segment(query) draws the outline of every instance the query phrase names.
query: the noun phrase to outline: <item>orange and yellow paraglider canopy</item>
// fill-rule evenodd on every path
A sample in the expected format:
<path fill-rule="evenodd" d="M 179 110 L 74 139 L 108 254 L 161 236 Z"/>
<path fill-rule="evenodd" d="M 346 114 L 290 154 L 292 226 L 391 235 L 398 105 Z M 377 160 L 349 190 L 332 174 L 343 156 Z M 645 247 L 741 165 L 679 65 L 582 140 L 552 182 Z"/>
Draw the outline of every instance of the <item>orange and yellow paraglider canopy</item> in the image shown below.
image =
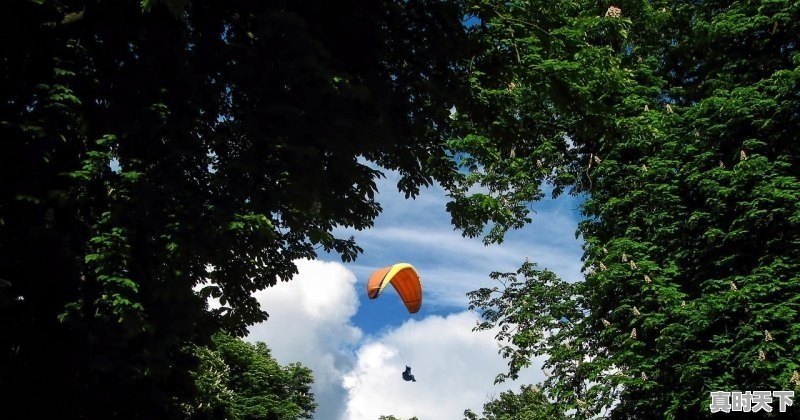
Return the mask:
<path fill-rule="evenodd" d="M 409 312 L 414 313 L 418 312 L 422 303 L 422 286 L 420 278 L 417 272 L 412 265 L 405 263 L 400 263 L 379 269 L 372 273 L 367 284 L 367 294 L 370 299 L 374 299 L 378 297 L 386 286 L 391 283 L 400 296 Z"/>

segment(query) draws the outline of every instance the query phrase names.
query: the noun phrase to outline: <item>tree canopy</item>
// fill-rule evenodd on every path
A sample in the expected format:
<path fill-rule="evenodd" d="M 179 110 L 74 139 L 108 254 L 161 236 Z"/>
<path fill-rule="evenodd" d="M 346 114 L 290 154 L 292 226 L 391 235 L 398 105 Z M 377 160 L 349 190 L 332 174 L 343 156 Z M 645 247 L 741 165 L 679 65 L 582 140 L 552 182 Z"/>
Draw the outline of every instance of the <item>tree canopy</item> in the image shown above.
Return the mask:
<path fill-rule="evenodd" d="M 248 326 L 268 317 L 251 294 L 294 275 L 294 259 L 313 257 L 319 249 L 338 252 L 348 262 L 361 251 L 352 238 L 333 237 L 334 227 L 368 228 L 381 209 L 374 199 L 378 172 L 369 162 L 401 173 L 400 190 L 411 196 L 436 179 L 447 185 L 453 165 L 444 150 L 451 108 L 462 88 L 458 72 L 465 32 L 459 3 L 438 1 L 329 2 L 21 0 L 5 5 L 9 20 L 1 29 L 0 126 L 5 143 L 0 158 L 0 316 L 5 331 L 0 337 L 0 389 L 11 413 L 27 413 L 24 395 L 49 395 L 42 416 L 168 418 L 181 415 L 180 404 L 195 392 L 189 373 L 197 362 L 188 344 L 208 345 L 211 334 L 223 330 L 241 336 Z M 223 307 L 207 311 L 206 298 L 217 297 Z"/>
<path fill-rule="evenodd" d="M 517 273 L 495 273 L 505 285 L 472 293 L 473 307 L 481 309 L 486 322 L 478 329 L 501 325 L 502 353 L 509 358 L 509 371 L 497 379 L 514 378 L 534 355 L 546 355 L 544 393 L 567 413 L 587 419 L 613 407 L 612 418 L 692 418 L 709 416 L 710 390 L 798 390 L 800 386 L 800 299 L 800 241 L 800 194 L 798 128 L 800 120 L 798 30 L 798 9 L 795 2 L 619 2 L 612 5 L 589 2 L 477 2 L 482 35 L 493 48 L 485 48 L 472 73 L 481 107 L 462 116 L 470 131 L 459 141 L 474 150 L 466 160 L 473 179 L 488 188 L 480 203 L 465 195 L 464 218 L 455 220 L 477 233 L 494 220 L 488 240 L 501 239 L 504 229 L 526 222 L 529 202 L 541 198 L 541 181 L 585 195 L 579 232 L 584 241 L 585 279 L 562 280 L 528 262 Z"/>
<path fill-rule="evenodd" d="M 316 405 L 310 387 L 313 380 L 311 371 L 299 364 L 291 364 L 285 367 L 279 365 L 272 357 L 269 348 L 263 343 L 250 344 L 225 334 L 215 334 L 209 347 L 201 347 L 196 350 L 200 361 L 199 367 L 192 372 L 198 387 L 198 396 L 196 401 L 185 406 L 187 418 L 198 419 L 218 419 L 222 418 L 234 420 L 254 419 L 287 419 L 312 418 Z"/>
<path fill-rule="evenodd" d="M 252 294 L 295 275 L 294 260 L 331 250 L 350 262 L 362 251 L 353 238 L 334 237 L 334 228 L 368 229 L 381 209 L 375 198 L 379 167 L 400 172 L 399 189 L 409 198 L 436 181 L 448 191 L 453 225 L 467 235 L 501 243 L 506 232 L 532 222 L 531 203 L 551 194 L 580 194 L 584 199 L 578 233 L 584 241 L 584 279 L 563 279 L 527 260 L 517 272 L 493 274 L 502 286 L 477 290 L 469 298 L 485 319 L 478 329 L 500 328 L 501 352 L 510 362 L 497 381 L 513 378 L 537 356 L 546 356 L 547 379 L 537 387 L 506 393 L 484 406 L 484 418 L 560 417 L 676 418 L 708 416 L 709 390 L 800 390 L 800 101 L 800 6 L 791 0 L 669 2 L 665 0 L 577 1 L 402 0 L 325 2 L 140 0 L 15 0 L 4 6 L 9 17 L 0 30 L 0 133 L 5 140 L 0 160 L 0 389 L 9 418 L 29 416 L 29 395 L 48 395 L 37 415 L 56 418 L 287 418 L 312 416 L 311 373 L 300 365 L 278 366 L 264 344 L 250 345 L 235 338 L 268 316 Z M 211 310 L 205 302 L 213 296 L 222 306 Z"/>
<path fill-rule="evenodd" d="M 534 420 L 545 419 L 564 420 L 568 418 L 564 413 L 559 410 L 559 406 L 551 403 L 542 391 L 535 386 L 522 385 L 518 394 L 512 391 L 502 392 L 499 397 L 484 404 L 483 413 L 481 417 L 470 410 L 464 412 L 464 420 Z"/>

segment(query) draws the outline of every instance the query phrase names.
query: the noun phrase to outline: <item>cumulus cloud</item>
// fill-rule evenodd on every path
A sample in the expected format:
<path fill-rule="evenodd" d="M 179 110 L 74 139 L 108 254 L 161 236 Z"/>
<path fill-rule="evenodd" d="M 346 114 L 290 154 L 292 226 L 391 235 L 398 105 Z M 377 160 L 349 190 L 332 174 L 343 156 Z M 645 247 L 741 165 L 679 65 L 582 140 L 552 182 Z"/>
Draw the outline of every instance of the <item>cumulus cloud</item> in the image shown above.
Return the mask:
<path fill-rule="evenodd" d="M 395 190 L 399 174 L 386 170 L 387 177 L 378 182 L 380 201 L 384 209 L 372 229 L 359 232 L 343 228 L 336 230 L 338 236 L 354 236 L 364 251 L 356 264 L 303 260 L 298 262 L 299 273 L 293 280 L 256 293 L 258 300 L 270 314 L 268 322 L 251 327 L 248 340 L 267 342 L 278 361 L 283 364 L 299 361 L 313 369 L 315 381 L 313 388 L 319 406 L 315 418 L 322 420 L 376 420 L 380 415 L 417 416 L 422 419 L 461 419 L 464 409 L 480 410 L 483 404 L 506 389 L 518 389 L 519 383 L 534 383 L 543 379 L 542 360 L 534 360 L 518 381 L 493 386 L 494 377 L 507 369 L 506 362 L 498 353 L 493 331 L 472 332 L 479 316 L 463 310 L 467 303 L 466 292 L 491 285 L 490 271 L 515 271 L 527 257 L 568 280 L 580 279 L 580 241 L 575 238 L 577 198 L 570 197 L 538 203 L 533 224 L 519 231 L 510 232 L 502 245 L 484 246 L 479 239 L 464 238 L 451 228 L 449 215 L 444 211 L 447 197 L 439 185 L 430 187 L 415 200 L 407 200 Z M 386 313 L 386 322 L 374 320 L 375 315 L 393 304 L 387 301 L 378 309 L 373 301 L 358 313 L 363 284 L 370 272 L 380 267 L 403 261 L 412 262 L 424 278 L 425 302 L 423 311 L 410 321 L 405 313 Z M 418 382 L 404 382 L 400 375 L 406 362 L 411 365 Z"/>
<path fill-rule="evenodd" d="M 351 369 L 354 362 L 352 350 L 362 337 L 362 331 L 352 324 L 352 317 L 356 314 L 359 303 L 355 288 L 356 276 L 341 264 L 333 262 L 297 260 L 299 272 L 290 282 L 283 282 L 255 294 L 262 307 L 271 315 L 268 321 L 251 327 L 248 341 L 265 341 L 271 349 L 276 360 L 283 364 L 299 361 L 313 370 L 314 382 L 312 389 L 320 406 L 317 412 L 319 419 L 334 419 L 342 409 L 344 390 L 341 383 L 342 376 Z"/>
<path fill-rule="evenodd" d="M 444 316 L 435 315 L 422 318 L 410 318 L 398 327 L 385 329 L 374 336 L 367 336 L 353 323 L 359 304 L 355 275 L 341 263 L 301 260 L 297 261 L 299 272 L 292 281 L 279 284 L 256 294 L 260 303 L 270 314 L 270 320 L 251 327 L 248 340 L 267 342 L 276 359 L 283 364 L 299 361 L 313 370 L 314 378 L 313 391 L 319 404 L 315 418 L 323 420 L 376 420 L 380 415 L 391 414 L 403 417 L 417 416 L 426 419 L 460 419 L 464 409 L 479 410 L 483 404 L 504 390 L 518 387 L 516 382 L 494 386 L 493 381 L 496 374 L 506 369 L 506 361 L 499 356 L 493 332 L 472 332 L 479 318 L 474 312 L 465 311 Z M 521 383 L 532 383 L 542 379 L 542 372 L 535 367 L 522 374 Z M 400 375 L 406 364 L 411 365 L 418 382 L 404 382 Z M 541 366 L 541 361 L 534 361 L 533 366 Z"/>
<path fill-rule="evenodd" d="M 471 332 L 479 317 L 475 314 L 467 311 L 444 316 L 430 316 L 421 320 L 411 320 L 360 347 L 355 368 L 344 376 L 344 385 L 347 390 L 346 420 L 375 420 L 381 415 L 390 414 L 404 418 L 414 416 L 424 419 L 460 419 L 464 410 L 468 408 L 480 412 L 481 406 L 504 390 L 518 387 L 518 383 L 532 383 L 544 379 L 541 370 L 531 368 L 525 371 L 518 381 L 493 386 L 494 376 L 506 369 L 506 362 L 498 354 L 493 332 Z M 417 382 L 406 382 L 400 377 L 408 358 Z M 403 355 L 411 335 L 411 356 Z M 536 360 L 532 365 L 541 367 L 541 360 Z"/>

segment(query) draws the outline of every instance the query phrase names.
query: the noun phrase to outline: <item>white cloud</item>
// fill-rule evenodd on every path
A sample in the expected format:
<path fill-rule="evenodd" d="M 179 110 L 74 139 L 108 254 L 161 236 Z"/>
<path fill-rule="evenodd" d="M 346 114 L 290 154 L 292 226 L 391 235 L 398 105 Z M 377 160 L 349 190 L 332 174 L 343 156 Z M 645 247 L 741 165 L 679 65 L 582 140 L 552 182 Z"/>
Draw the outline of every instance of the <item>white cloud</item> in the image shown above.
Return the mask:
<path fill-rule="evenodd" d="M 358 274 L 363 276 L 376 267 L 403 261 L 413 263 L 422 274 L 426 293 L 426 307 L 441 310 L 462 310 L 467 304 L 466 292 L 488 285 L 491 271 L 516 271 L 527 257 L 541 268 L 548 268 L 567 281 L 581 279 L 581 241 L 575 238 L 578 198 L 564 195 L 557 200 L 544 200 L 534 205 L 533 223 L 523 229 L 509 232 L 504 243 L 485 246 L 480 238 L 466 238 L 452 228 L 445 206 L 449 200 L 445 190 L 437 184 L 424 189 L 415 200 L 408 200 L 395 189 L 400 177 L 397 172 L 384 170 L 386 177 L 376 182 L 380 193 L 378 198 L 384 210 L 377 219 L 374 227 L 368 230 L 338 229 L 336 234 L 344 237 L 353 235 L 364 250 L 356 265 L 348 265 Z"/>
<path fill-rule="evenodd" d="M 341 377 L 353 366 L 352 350 L 362 337 L 362 331 L 350 322 L 357 310 L 359 302 L 355 287 L 356 276 L 340 263 L 305 260 L 297 260 L 299 273 L 289 282 L 283 282 L 255 294 L 262 307 L 270 314 L 269 321 L 250 327 L 249 341 L 264 341 L 271 348 L 275 358 L 282 364 L 299 361 L 313 370 L 314 382 L 312 390 L 319 405 L 319 419 L 334 418 L 342 408 L 344 390 L 341 385 Z"/>
<path fill-rule="evenodd" d="M 495 386 L 493 382 L 495 375 L 506 370 L 506 361 L 497 354 L 498 349 L 493 332 L 471 332 L 478 319 L 477 315 L 471 312 L 461 312 L 445 316 L 430 316 L 419 321 L 412 320 L 372 341 L 364 344 L 358 351 L 358 360 L 354 369 L 345 376 L 344 385 L 348 392 L 345 420 L 375 420 L 381 415 L 390 414 L 404 418 L 416 416 L 422 419 L 460 419 L 464 410 L 470 408 L 479 413 L 483 404 L 507 389 L 518 388 L 518 383 L 534 383 L 544 378 L 540 370 L 531 368 L 523 372 L 519 382 L 510 382 Z M 400 351 L 406 347 L 410 329 L 412 350 L 409 363 L 418 382 L 404 382 L 401 377 L 405 362 Z M 541 361 L 534 361 L 533 366 L 541 366 Z"/>
<path fill-rule="evenodd" d="M 548 268 L 568 281 L 580 278 L 580 242 L 571 238 L 574 226 L 559 222 L 557 217 L 551 217 L 552 222 L 544 229 L 531 228 L 525 235 L 516 235 L 503 244 L 485 246 L 480 240 L 464 238 L 457 232 L 440 229 L 427 229 L 414 227 L 382 226 L 358 234 L 357 240 L 365 251 L 364 260 L 381 261 L 376 266 L 405 261 L 413 263 L 422 275 L 427 298 L 426 305 L 439 308 L 464 308 L 467 303 L 466 292 L 488 285 L 491 271 L 516 271 L 527 257 L 540 264 L 540 268 Z M 353 269 L 363 276 L 370 268 L 366 266 L 354 265 Z M 562 243 L 555 243 L 556 238 L 561 238 Z"/>
<path fill-rule="evenodd" d="M 374 420 L 385 413 L 404 417 L 417 416 L 424 419 L 458 419 L 467 407 L 479 411 L 483 404 L 503 390 L 517 387 L 517 382 L 493 386 L 494 376 L 506 369 L 506 361 L 499 356 L 493 332 L 472 332 L 479 318 L 475 313 L 466 311 L 443 316 L 410 319 L 397 328 L 385 330 L 376 337 L 364 337 L 361 330 L 352 323 L 358 308 L 356 276 L 341 263 L 302 260 L 297 261 L 299 272 L 292 281 L 280 283 L 255 295 L 270 315 L 269 321 L 251 327 L 248 341 L 266 341 L 278 362 L 284 364 L 299 361 L 313 370 L 314 380 L 313 391 L 319 404 L 315 418 L 323 420 Z M 539 368 L 531 368 L 522 375 L 521 383 L 533 383 L 543 378 Z M 403 382 L 401 374 L 405 364 L 411 365 L 418 382 Z M 537 360 L 532 366 L 542 366 Z"/>
<path fill-rule="evenodd" d="M 519 383 L 535 383 L 542 379 L 541 360 L 534 361 L 518 382 L 493 386 L 494 377 L 507 369 L 506 361 L 499 356 L 492 332 L 475 332 L 471 330 L 478 319 L 477 314 L 463 311 L 467 303 L 466 292 L 491 285 L 490 271 L 515 271 L 527 257 L 567 280 L 580 279 L 580 241 L 574 239 L 577 199 L 570 197 L 537 203 L 533 224 L 519 231 L 510 232 L 502 245 L 484 246 L 480 240 L 465 238 L 451 228 L 449 215 L 445 211 L 446 195 L 440 186 L 429 187 L 415 200 L 407 200 L 396 190 L 397 174 L 387 170 L 387 178 L 378 181 L 383 212 L 372 229 L 356 232 L 349 229 L 337 229 L 337 236 L 354 235 L 364 251 L 356 264 L 298 260 L 299 273 L 291 282 L 281 283 L 255 295 L 270 315 L 268 322 L 251 327 L 249 340 L 266 341 L 281 364 L 298 361 L 313 369 L 315 381 L 313 388 L 319 406 L 315 418 L 322 420 L 374 420 L 384 414 L 425 419 L 460 419 L 467 407 L 479 412 L 483 404 L 506 389 L 517 389 Z M 373 322 L 374 309 L 357 314 L 364 280 L 374 269 L 401 261 L 411 262 L 420 272 L 424 282 L 425 309 L 448 316 L 418 317 L 394 329 L 376 331 L 382 324 Z M 400 376 L 407 358 L 419 382 L 407 384 Z M 386 326 L 397 325 L 407 314 L 387 315 Z M 402 352 L 412 331 L 414 336 L 411 355 Z M 363 328 L 371 335 L 364 336 Z"/>

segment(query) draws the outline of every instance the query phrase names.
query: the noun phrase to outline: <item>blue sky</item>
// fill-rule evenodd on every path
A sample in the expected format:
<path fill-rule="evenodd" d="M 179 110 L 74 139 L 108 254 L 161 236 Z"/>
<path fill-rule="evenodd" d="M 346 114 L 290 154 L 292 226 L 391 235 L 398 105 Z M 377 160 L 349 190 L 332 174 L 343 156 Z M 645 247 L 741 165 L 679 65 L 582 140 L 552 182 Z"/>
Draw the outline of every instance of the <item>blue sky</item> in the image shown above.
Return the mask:
<path fill-rule="evenodd" d="M 418 416 L 422 419 L 461 419 L 463 410 L 469 408 L 479 411 L 482 405 L 505 389 L 518 389 L 520 383 L 532 383 L 542 380 L 541 360 L 534 360 L 517 383 L 493 384 L 494 376 L 505 369 L 507 363 L 497 353 L 498 345 L 491 332 L 477 333 L 471 331 L 479 316 L 468 309 L 467 291 L 494 285 L 488 275 L 493 271 L 515 271 L 527 257 L 568 280 L 580 279 L 581 242 L 575 236 L 579 215 L 580 198 L 567 196 L 534 204 L 533 223 L 523 229 L 509 233 L 504 244 L 484 246 L 480 238 L 464 238 L 452 228 L 445 206 L 448 201 L 444 191 L 436 186 L 425 189 L 416 200 L 407 200 L 396 190 L 397 174 L 385 170 L 386 178 L 378 181 L 378 199 L 384 210 L 371 229 L 359 232 L 342 229 L 336 232 L 340 236 L 354 235 L 364 252 L 355 262 L 343 264 L 337 255 L 322 255 L 315 261 L 298 261 L 299 273 L 294 280 L 258 293 L 257 297 L 270 316 L 270 321 L 251 327 L 249 340 L 267 342 L 280 363 L 300 362 L 313 369 L 315 378 L 314 391 L 319 406 L 315 418 L 323 420 L 376 420 L 379 415 L 391 414 L 403 417 Z M 389 288 L 378 299 L 368 300 L 365 291 L 367 278 L 373 270 L 398 262 L 409 262 L 415 266 L 423 279 L 424 302 L 420 312 L 410 316 L 393 289 Z M 407 384 L 400 377 L 404 364 L 410 364 L 419 382 Z M 442 390 L 447 390 L 447 399 L 441 399 Z"/>
<path fill-rule="evenodd" d="M 396 190 L 397 174 L 391 173 L 379 182 L 379 201 L 384 209 L 372 229 L 365 231 L 340 230 L 336 233 L 342 236 L 354 235 L 364 252 L 355 262 L 345 264 L 364 284 L 373 270 L 398 262 L 408 262 L 415 266 L 423 279 L 425 302 L 419 313 L 413 316 L 444 315 L 467 308 L 466 292 L 491 284 L 489 274 L 493 271 L 515 271 L 526 257 L 554 271 L 565 279 L 575 279 L 580 277 L 580 242 L 574 236 L 579 216 L 579 198 L 567 196 L 554 200 L 548 199 L 534 205 L 534 223 L 523 229 L 510 232 L 503 244 L 486 246 L 479 238 L 465 238 L 452 227 L 445 205 L 448 200 L 444 190 L 437 186 L 430 187 L 414 200 L 406 199 Z M 363 293 L 359 295 L 361 305 L 355 318 L 356 324 L 370 334 L 388 326 L 396 326 L 410 316 L 390 288 L 382 299 L 371 301 Z M 332 254 L 321 256 L 323 260 L 336 261 L 338 256 Z"/>

